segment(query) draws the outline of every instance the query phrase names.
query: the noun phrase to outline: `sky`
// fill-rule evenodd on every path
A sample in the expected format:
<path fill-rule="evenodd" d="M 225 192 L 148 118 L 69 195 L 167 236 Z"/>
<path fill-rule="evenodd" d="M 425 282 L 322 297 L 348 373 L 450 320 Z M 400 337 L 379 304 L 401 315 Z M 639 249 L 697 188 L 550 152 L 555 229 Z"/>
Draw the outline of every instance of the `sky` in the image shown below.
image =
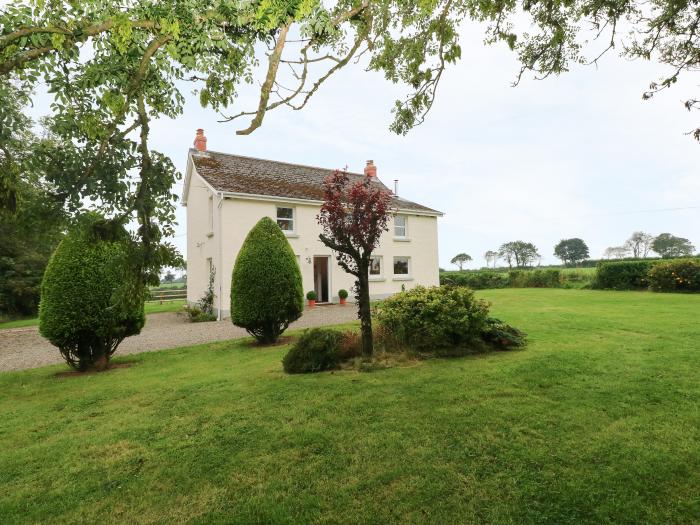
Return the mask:
<path fill-rule="evenodd" d="M 519 68 L 515 55 L 502 45 L 483 46 L 483 28 L 468 22 L 462 30 L 463 58 L 445 72 L 434 105 L 424 124 L 402 137 L 389 132 L 392 104 L 409 90 L 351 64 L 328 81 L 301 112 L 283 108 L 267 113 L 262 127 L 249 136 L 236 136 L 235 130 L 248 125 L 244 120 L 221 124 L 214 110 L 201 108 L 195 96 L 189 96 L 184 114 L 175 120 L 163 119 L 151 125 L 151 147 L 169 155 L 183 174 L 196 128 L 204 128 L 210 150 L 303 164 L 362 172 L 366 159 L 374 159 L 380 177 L 390 189 L 398 178 L 400 195 L 446 213 L 438 221 L 440 266 L 454 269 L 449 260 L 462 251 L 472 255 L 471 269 L 485 265 L 483 254 L 511 240 L 534 242 L 543 257 L 542 264 L 557 263 L 552 247 L 562 238 L 579 237 L 586 241 L 594 258 L 600 257 L 607 246 L 619 246 L 637 229 L 656 235 L 664 231 L 688 238 L 700 249 L 700 145 L 685 133 L 700 125 L 700 113 L 688 113 L 682 102 L 697 91 L 700 74 L 687 75 L 673 88 L 646 102 L 640 97 L 649 84 L 667 71 L 654 62 L 630 61 L 608 53 L 596 67 L 579 65 L 566 74 L 539 81 L 526 76 L 518 87 L 510 87 Z M 186 209 L 179 207 L 176 244 L 186 256 Z M 254 92 L 248 91 L 231 113 L 255 106 Z"/>

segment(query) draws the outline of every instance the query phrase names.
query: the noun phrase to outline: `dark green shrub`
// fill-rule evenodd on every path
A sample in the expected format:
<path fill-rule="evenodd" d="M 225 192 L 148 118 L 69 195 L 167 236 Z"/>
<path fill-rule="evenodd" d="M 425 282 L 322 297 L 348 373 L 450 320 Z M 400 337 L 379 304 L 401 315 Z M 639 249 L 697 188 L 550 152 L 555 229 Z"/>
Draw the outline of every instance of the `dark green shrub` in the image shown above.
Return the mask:
<path fill-rule="evenodd" d="M 508 275 L 502 272 L 488 271 L 472 271 L 468 272 L 440 272 L 440 284 L 445 285 L 466 286 L 472 289 L 476 290 L 498 288 L 506 288 L 509 284 Z"/>
<path fill-rule="evenodd" d="M 439 352 L 446 349 L 472 347 L 481 342 L 480 336 L 488 313 L 488 304 L 484 301 L 475 298 L 472 290 L 465 287 L 434 287 L 428 288 L 419 286 L 408 291 L 397 294 L 385 300 L 378 310 L 377 317 L 380 326 L 394 337 L 399 345 L 422 352 Z"/>
<path fill-rule="evenodd" d="M 342 299 L 347 299 L 348 295 L 348 294 L 347 290 L 343 289 L 340 289 L 338 293 L 339 298 Z"/>
<path fill-rule="evenodd" d="M 644 289 L 648 288 L 649 284 L 648 276 L 651 267 L 658 262 L 647 260 L 637 260 L 635 261 L 622 261 L 600 262 L 597 267 L 597 274 L 594 287 L 600 289 L 627 290 Z"/>
<path fill-rule="evenodd" d="M 132 245 L 128 234 L 121 225 L 115 225 L 94 214 L 90 214 L 63 239 L 49 261 L 42 283 L 39 322 L 40 333 L 59 349 L 63 357 L 69 365 L 79 370 L 94 368 L 104 369 L 123 338 L 139 333 L 144 323 L 144 289 L 140 276 L 133 266 Z"/>
<path fill-rule="evenodd" d="M 231 319 L 234 325 L 244 328 L 259 341 L 263 343 L 274 343 L 288 326 L 302 315 L 304 306 L 301 274 L 293 251 L 281 229 L 270 217 L 265 217 L 256 224 L 248 234 L 240 250 L 232 273 L 231 296 Z"/>
<path fill-rule="evenodd" d="M 523 347 L 526 345 L 526 334 L 519 330 L 495 318 L 487 318 L 481 336 L 484 342 L 496 350 L 505 350 Z"/>
<path fill-rule="evenodd" d="M 340 365 L 340 346 L 344 336 L 342 332 L 330 329 L 316 328 L 309 330 L 305 330 L 301 336 L 284 357 L 282 362 L 285 372 L 292 374 L 297 373 L 309 373 L 335 369 Z"/>
<path fill-rule="evenodd" d="M 315 291 L 308 291 L 306 294 L 306 299 L 310 301 L 314 301 L 317 299 L 317 295 Z"/>
<path fill-rule="evenodd" d="M 659 292 L 700 292 L 700 261 L 687 259 L 685 260 L 677 260 L 655 264 L 649 272 L 649 283 L 651 290 Z"/>

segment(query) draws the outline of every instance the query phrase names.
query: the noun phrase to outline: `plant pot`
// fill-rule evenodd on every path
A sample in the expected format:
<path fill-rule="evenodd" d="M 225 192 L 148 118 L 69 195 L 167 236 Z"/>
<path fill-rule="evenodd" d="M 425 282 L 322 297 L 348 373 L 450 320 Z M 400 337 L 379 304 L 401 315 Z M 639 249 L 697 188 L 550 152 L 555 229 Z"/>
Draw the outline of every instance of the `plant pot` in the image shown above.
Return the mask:
<path fill-rule="evenodd" d="M 340 298 L 339 300 L 339 304 L 341 305 L 345 305 L 347 300 L 346 298 Z"/>
<path fill-rule="evenodd" d="M 316 303 L 316 300 L 310 300 L 312 299 L 308 300 L 308 306 L 311 308 L 315 307 Z"/>

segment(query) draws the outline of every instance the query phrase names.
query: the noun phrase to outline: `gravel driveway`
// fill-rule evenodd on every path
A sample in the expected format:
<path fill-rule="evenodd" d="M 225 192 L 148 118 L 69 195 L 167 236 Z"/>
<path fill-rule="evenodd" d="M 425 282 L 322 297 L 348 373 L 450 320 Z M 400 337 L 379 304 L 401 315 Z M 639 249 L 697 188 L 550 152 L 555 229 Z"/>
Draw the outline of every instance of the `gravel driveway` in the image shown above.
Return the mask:
<path fill-rule="evenodd" d="M 117 355 L 122 355 L 173 348 L 244 337 L 248 335 L 243 329 L 233 326 L 229 319 L 219 322 L 189 323 L 183 313 L 161 313 L 149 315 L 145 326 L 140 335 L 127 338 L 117 350 Z M 39 334 L 37 327 L 0 330 L 0 371 L 20 370 L 63 362 L 58 350 Z M 343 306 L 336 305 L 320 306 L 306 310 L 301 318 L 290 326 L 290 328 L 305 328 L 343 323 L 355 320 L 357 313 L 355 305 L 350 304 Z"/>

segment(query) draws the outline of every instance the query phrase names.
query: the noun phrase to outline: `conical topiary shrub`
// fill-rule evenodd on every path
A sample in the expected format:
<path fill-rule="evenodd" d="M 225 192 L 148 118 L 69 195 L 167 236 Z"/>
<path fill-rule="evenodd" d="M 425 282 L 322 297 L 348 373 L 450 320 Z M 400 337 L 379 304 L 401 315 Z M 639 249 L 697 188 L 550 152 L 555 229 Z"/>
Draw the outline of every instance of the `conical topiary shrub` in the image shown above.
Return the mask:
<path fill-rule="evenodd" d="M 291 246 L 279 226 L 267 216 L 256 224 L 248 234 L 240 250 L 233 268 L 231 290 L 231 319 L 234 325 L 244 328 L 261 343 L 274 343 L 292 322 L 301 316 L 304 306 L 301 273 Z"/>
<path fill-rule="evenodd" d="M 132 242 L 122 225 L 113 224 L 96 214 L 90 214 L 62 240 L 49 261 L 42 281 L 39 322 L 40 333 L 59 349 L 67 363 L 78 370 L 105 369 L 110 358 L 124 338 L 139 333 L 144 324 L 144 300 L 143 285 L 130 257 Z"/>

